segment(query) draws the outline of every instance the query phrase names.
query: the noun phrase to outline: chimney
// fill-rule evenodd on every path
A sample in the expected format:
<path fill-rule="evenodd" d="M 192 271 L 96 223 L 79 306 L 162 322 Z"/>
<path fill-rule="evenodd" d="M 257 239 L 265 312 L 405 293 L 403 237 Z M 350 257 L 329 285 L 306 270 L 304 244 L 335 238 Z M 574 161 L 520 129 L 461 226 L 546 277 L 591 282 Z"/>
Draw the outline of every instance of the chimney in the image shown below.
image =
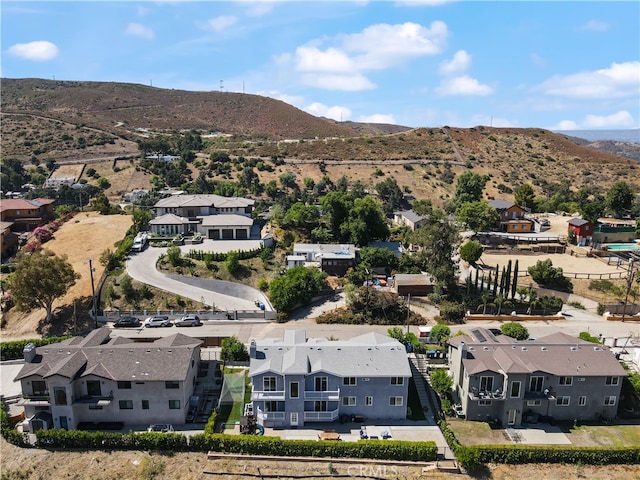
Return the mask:
<path fill-rule="evenodd" d="M 26 363 L 34 363 L 34 362 L 36 355 L 36 348 L 34 344 L 33 343 L 29 343 L 25 345 L 23 349 L 23 353 L 24 359 Z"/>
<path fill-rule="evenodd" d="M 256 358 L 257 347 L 256 342 L 255 340 L 251 340 L 250 345 L 249 354 L 250 352 L 250 358 Z"/>

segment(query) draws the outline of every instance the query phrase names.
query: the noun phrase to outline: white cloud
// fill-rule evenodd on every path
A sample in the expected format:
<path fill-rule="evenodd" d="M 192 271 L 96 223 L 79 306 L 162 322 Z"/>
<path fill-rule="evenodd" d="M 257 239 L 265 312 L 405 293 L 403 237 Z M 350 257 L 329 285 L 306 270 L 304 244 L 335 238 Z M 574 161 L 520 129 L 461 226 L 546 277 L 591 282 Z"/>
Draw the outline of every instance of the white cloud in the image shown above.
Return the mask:
<path fill-rule="evenodd" d="M 10 46 L 7 51 L 11 55 L 29 60 L 40 61 L 50 60 L 58 56 L 59 52 L 58 48 L 54 43 L 47 41 L 34 41 L 27 43 L 20 43 Z"/>
<path fill-rule="evenodd" d="M 258 95 L 264 96 L 279 100 L 289 104 L 298 108 L 302 108 L 304 101 L 304 97 L 300 96 L 289 95 L 278 91 L 270 90 L 266 91 L 257 92 Z"/>
<path fill-rule="evenodd" d="M 217 16 L 219 17 L 212 18 L 208 20 L 203 24 L 201 28 L 218 32 L 222 31 L 234 25 L 237 21 L 237 17 L 233 16 Z"/>
<path fill-rule="evenodd" d="M 301 46 L 296 49 L 295 58 L 296 56 L 296 68 L 298 71 L 329 72 L 349 72 L 355 69 L 354 63 L 345 52 L 332 48 L 322 51 L 315 47 L 311 46 Z"/>
<path fill-rule="evenodd" d="M 481 125 L 485 126 L 489 126 L 503 128 L 517 128 L 519 124 L 505 118 L 477 114 L 472 117 L 472 125 L 475 126 Z"/>
<path fill-rule="evenodd" d="M 274 6 L 274 2 L 264 1 L 241 1 L 240 3 L 246 6 L 246 13 L 251 16 L 257 17 L 265 15 L 273 10 Z"/>
<path fill-rule="evenodd" d="M 582 124 L 586 128 L 634 128 L 635 124 L 634 119 L 628 111 L 620 111 L 613 114 L 605 116 L 592 115 L 592 114 L 586 116 Z"/>
<path fill-rule="evenodd" d="M 543 57 L 535 53 L 530 53 L 529 57 L 533 65 L 537 67 L 545 67 L 547 64 L 547 60 Z"/>
<path fill-rule="evenodd" d="M 362 122 L 368 123 L 391 124 L 395 124 L 395 117 L 391 114 L 374 114 L 370 115 L 364 115 L 360 116 L 359 121 Z"/>
<path fill-rule="evenodd" d="M 485 96 L 493 93 L 493 89 L 487 85 L 483 85 L 475 79 L 468 76 L 459 76 L 459 77 L 443 79 L 435 90 L 440 96 Z"/>
<path fill-rule="evenodd" d="M 333 75 L 329 74 L 306 74 L 302 76 L 302 81 L 305 85 L 328 90 L 355 91 L 370 90 L 376 88 L 376 85 L 371 82 L 365 77 L 362 75 L 357 74 L 351 75 L 341 75 L 337 74 Z"/>
<path fill-rule="evenodd" d="M 580 30 L 604 32 L 609 30 L 610 26 L 608 23 L 602 21 L 594 20 L 590 20 L 580 27 Z"/>
<path fill-rule="evenodd" d="M 143 38 L 150 40 L 155 37 L 154 31 L 150 28 L 138 23 L 130 23 L 127 27 L 126 34 Z"/>
<path fill-rule="evenodd" d="M 146 7 L 139 6 L 137 9 L 137 14 L 142 17 L 147 15 L 150 11 L 150 9 Z"/>
<path fill-rule="evenodd" d="M 338 121 L 345 121 L 350 118 L 352 113 L 350 109 L 346 107 L 342 106 L 334 106 L 330 107 L 321 103 L 317 102 L 313 102 L 302 109 L 313 115 L 329 118 Z"/>
<path fill-rule="evenodd" d="M 567 75 L 557 75 L 545 81 L 533 89 L 539 90 L 548 95 L 561 96 L 584 99 L 600 99 L 621 98 L 638 96 L 640 89 L 640 61 L 632 61 L 623 63 L 612 63 L 611 67 L 589 72 L 583 72 Z"/>
<path fill-rule="evenodd" d="M 578 124 L 576 122 L 569 120 L 564 120 L 560 122 L 554 127 L 550 128 L 550 130 L 578 130 L 579 128 Z"/>
<path fill-rule="evenodd" d="M 451 60 L 442 62 L 439 68 L 439 73 L 446 75 L 451 75 L 461 73 L 466 71 L 469 67 L 471 63 L 471 56 L 464 50 L 459 50 L 454 56 Z"/>

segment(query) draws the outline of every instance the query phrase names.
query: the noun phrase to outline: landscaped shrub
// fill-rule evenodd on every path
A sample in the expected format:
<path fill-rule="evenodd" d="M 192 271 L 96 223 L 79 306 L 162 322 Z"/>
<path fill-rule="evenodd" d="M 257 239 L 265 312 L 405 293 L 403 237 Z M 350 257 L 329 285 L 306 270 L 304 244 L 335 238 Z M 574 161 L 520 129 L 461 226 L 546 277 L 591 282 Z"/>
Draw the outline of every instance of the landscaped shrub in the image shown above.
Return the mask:
<path fill-rule="evenodd" d="M 186 436 L 176 433 L 145 432 L 141 433 L 131 433 L 127 434 L 97 431 L 93 432 L 78 430 L 70 431 L 54 429 L 50 430 L 39 430 L 36 434 L 38 446 L 51 449 L 95 449 L 108 450 L 112 449 L 121 450 L 155 450 L 186 451 L 190 450 Z"/>
<path fill-rule="evenodd" d="M 61 337 L 54 337 L 30 339 L 5 342 L 0 343 L 0 356 L 2 361 L 19 359 L 23 359 L 23 349 L 28 343 L 32 343 L 37 347 L 53 343 L 57 343 L 72 337 L 70 336 L 63 336 Z"/>
<path fill-rule="evenodd" d="M 17 446 L 21 447 L 25 447 L 29 445 L 25 435 L 19 432 L 11 426 L 8 416 L 6 404 L 3 401 L 0 406 L 0 433 L 5 440 L 10 443 Z"/>
<path fill-rule="evenodd" d="M 478 449 L 479 461 L 483 463 L 504 463 L 509 464 L 532 463 L 565 463 L 574 464 L 581 463 L 587 465 L 628 464 L 640 464 L 640 447 L 605 447 L 545 446 L 513 445 L 493 446 L 483 445 L 474 447 L 466 447 Z"/>

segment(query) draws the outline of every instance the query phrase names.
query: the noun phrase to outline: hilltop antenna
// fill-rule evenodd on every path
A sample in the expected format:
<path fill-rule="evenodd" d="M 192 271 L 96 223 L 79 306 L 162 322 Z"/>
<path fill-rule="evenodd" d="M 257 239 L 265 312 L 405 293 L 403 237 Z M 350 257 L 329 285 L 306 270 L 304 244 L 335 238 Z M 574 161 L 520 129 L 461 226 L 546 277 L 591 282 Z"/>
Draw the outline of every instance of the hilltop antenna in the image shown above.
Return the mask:
<path fill-rule="evenodd" d="M 153 87 L 152 79 L 150 79 L 150 86 Z"/>
<path fill-rule="evenodd" d="M 220 80 L 220 91 L 222 92 L 224 87 L 223 84 L 223 80 Z"/>
<path fill-rule="evenodd" d="M 243 95 L 245 92 L 245 83 L 243 79 Z"/>

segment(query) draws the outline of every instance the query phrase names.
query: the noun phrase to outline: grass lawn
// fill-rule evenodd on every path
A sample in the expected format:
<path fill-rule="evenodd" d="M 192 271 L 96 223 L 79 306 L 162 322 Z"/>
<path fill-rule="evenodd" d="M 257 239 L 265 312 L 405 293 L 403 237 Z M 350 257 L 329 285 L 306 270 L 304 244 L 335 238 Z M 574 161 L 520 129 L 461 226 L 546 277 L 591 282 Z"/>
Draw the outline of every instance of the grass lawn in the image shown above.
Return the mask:
<path fill-rule="evenodd" d="M 610 426 L 598 425 L 582 425 L 575 428 L 571 428 L 566 434 L 574 446 L 611 446 L 615 447 L 640 445 L 640 425 L 614 425 Z"/>
<path fill-rule="evenodd" d="M 461 444 L 466 445 L 501 444 L 507 444 L 512 442 L 506 441 L 503 435 L 502 430 L 498 429 L 493 429 L 485 422 L 470 421 L 454 418 L 448 418 L 447 422 Z"/>

